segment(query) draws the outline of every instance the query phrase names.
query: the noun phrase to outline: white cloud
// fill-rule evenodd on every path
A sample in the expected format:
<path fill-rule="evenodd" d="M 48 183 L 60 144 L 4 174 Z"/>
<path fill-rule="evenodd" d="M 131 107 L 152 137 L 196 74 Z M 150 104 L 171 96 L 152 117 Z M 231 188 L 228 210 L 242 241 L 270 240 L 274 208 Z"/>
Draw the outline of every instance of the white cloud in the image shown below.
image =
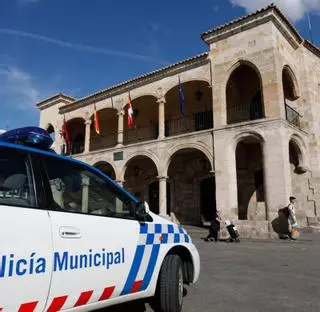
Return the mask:
<path fill-rule="evenodd" d="M 20 110 L 26 110 L 31 109 L 35 107 L 36 102 L 38 102 L 41 96 L 39 89 L 36 87 L 35 82 L 31 75 L 24 71 L 18 68 L 4 65 L 0 65 L 0 93 L 1 103 L 6 106 L 13 107 Z"/>
<path fill-rule="evenodd" d="M 284 13 L 294 22 L 298 21 L 298 20 L 302 19 L 306 12 L 311 12 L 320 13 L 320 0 L 272 0 L 274 1 L 266 0 L 228 0 L 234 5 L 239 6 L 245 8 L 249 12 L 260 9 L 273 2 L 276 5 L 283 10 Z"/>
<path fill-rule="evenodd" d="M 148 55 L 143 55 L 134 53 L 127 51 L 121 51 L 87 45 L 80 44 L 61 40 L 41 35 L 27 32 L 4 28 L 0 28 L 0 33 L 12 36 L 21 37 L 37 40 L 53 44 L 59 46 L 76 50 L 109 55 L 142 61 L 152 63 L 163 65 L 169 64 L 165 61 L 157 59 Z"/>
<path fill-rule="evenodd" d="M 212 5 L 212 10 L 215 12 L 219 11 L 219 6 L 218 5 L 214 5 L 213 7 Z"/>
<path fill-rule="evenodd" d="M 40 1 L 41 0 L 18 0 L 18 3 L 23 4 L 36 3 Z"/>

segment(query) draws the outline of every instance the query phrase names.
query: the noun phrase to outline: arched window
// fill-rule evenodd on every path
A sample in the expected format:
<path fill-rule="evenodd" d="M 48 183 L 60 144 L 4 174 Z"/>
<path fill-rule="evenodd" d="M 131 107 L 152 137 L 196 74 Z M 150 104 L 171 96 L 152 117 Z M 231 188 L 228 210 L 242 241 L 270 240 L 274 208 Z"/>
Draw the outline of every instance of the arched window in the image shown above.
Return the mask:
<path fill-rule="evenodd" d="M 246 121 L 264 118 L 264 109 L 260 74 L 251 66 L 245 63 L 237 67 L 232 73 L 228 81 L 226 90 L 227 110 L 227 123 L 229 124 Z"/>

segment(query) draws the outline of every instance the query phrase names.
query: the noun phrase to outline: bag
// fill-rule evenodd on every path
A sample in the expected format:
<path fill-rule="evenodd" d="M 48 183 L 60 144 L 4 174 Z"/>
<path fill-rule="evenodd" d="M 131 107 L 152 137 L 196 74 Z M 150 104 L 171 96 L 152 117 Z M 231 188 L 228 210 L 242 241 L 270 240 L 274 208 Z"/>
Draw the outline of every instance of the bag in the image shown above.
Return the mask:
<path fill-rule="evenodd" d="M 293 228 L 292 231 L 291 235 L 293 239 L 296 239 L 300 237 L 300 234 L 298 229 L 297 228 Z"/>
<path fill-rule="evenodd" d="M 286 218 L 289 218 L 289 213 L 290 215 L 289 210 L 289 209 L 290 208 L 286 207 L 282 209 L 282 212 Z"/>

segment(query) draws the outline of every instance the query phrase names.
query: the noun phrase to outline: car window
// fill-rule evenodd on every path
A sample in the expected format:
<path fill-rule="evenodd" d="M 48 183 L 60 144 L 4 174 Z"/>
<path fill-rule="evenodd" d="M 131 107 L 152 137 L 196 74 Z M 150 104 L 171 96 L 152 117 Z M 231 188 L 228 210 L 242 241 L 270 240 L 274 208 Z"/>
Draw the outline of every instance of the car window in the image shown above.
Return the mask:
<path fill-rule="evenodd" d="M 27 152 L 19 151 L 19 150 L 2 147 L 0 149 L 0 205 L 5 205 L 23 207 L 29 207 L 33 208 L 36 207 L 34 191 L 33 178 L 32 180 L 30 161 Z"/>
<path fill-rule="evenodd" d="M 111 217 L 126 218 L 133 219 L 133 204 L 131 199 L 123 192 L 101 175 L 97 173 L 89 167 L 56 157 L 43 156 L 43 161 L 45 165 L 52 194 L 52 199 L 51 208 L 71 212 Z"/>

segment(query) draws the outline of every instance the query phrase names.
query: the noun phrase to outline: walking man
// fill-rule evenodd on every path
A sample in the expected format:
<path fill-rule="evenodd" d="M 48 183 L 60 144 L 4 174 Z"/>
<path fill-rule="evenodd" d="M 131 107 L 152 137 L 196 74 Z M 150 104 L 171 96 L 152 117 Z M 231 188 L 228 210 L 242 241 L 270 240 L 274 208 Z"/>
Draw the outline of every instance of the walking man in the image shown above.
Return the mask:
<path fill-rule="evenodd" d="M 213 241 L 213 239 L 216 243 L 218 240 L 218 233 L 220 230 L 220 224 L 221 220 L 220 215 L 218 211 L 216 211 L 212 220 L 211 223 L 208 236 L 203 240 L 207 241 Z"/>
<path fill-rule="evenodd" d="M 287 208 L 288 208 L 288 221 L 289 233 L 289 237 L 294 240 L 296 239 L 295 237 L 295 233 L 297 230 L 298 225 L 296 219 L 295 212 L 295 208 L 296 198 L 292 196 L 289 198 L 290 202 Z"/>

